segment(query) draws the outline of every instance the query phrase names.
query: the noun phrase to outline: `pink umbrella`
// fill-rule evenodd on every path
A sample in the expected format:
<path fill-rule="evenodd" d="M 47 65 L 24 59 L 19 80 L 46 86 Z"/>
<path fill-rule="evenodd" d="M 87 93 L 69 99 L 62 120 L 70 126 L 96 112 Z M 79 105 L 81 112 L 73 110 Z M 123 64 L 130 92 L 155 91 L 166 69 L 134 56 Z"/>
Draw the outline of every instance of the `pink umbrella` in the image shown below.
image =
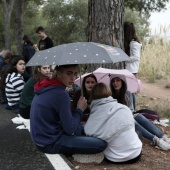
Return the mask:
<path fill-rule="evenodd" d="M 141 83 L 140 85 L 140 80 L 136 79 L 136 78 L 132 73 L 125 69 L 117 70 L 113 69 L 99 68 L 98 69 L 93 72 L 93 73 L 96 77 L 98 81 L 98 82 L 102 82 L 109 86 L 110 86 L 110 77 L 119 77 L 125 81 L 126 81 L 127 86 L 127 90 L 133 93 L 135 92 L 139 92 L 142 88 Z M 75 84 L 79 85 L 80 86 L 82 81 L 84 77 L 92 73 L 86 73 L 83 75 L 81 75 L 81 79 L 80 81 L 80 78 L 79 78 L 75 80 Z"/>

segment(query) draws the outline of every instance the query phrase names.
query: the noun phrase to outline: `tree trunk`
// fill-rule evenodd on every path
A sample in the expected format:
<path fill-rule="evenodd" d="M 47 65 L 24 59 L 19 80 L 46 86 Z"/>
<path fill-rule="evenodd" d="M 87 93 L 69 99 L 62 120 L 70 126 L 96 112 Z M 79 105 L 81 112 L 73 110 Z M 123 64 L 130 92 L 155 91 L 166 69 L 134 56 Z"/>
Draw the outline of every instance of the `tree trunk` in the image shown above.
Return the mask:
<path fill-rule="evenodd" d="M 10 0 L 8 4 L 6 0 L 2 0 L 2 4 L 4 17 L 4 22 L 5 38 L 5 48 L 11 50 L 11 41 L 10 28 L 10 24 L 12 9 L 13 11 L 14 0 Z"/>
<path fill-rule="evenodd" d="M 89 0 L 88 3 L 88 41 L 96 42 L 114 46 L 119 47 L 123 49 L 123 32 L 124 4 L 124 0 Z M 122 68 L 123 64 L 119 63 L 120 64 L 114 64 L 95 65 L 88 67 L 88 72 L 92 71 L 98 67 L 100 66 L 110 68 Z"/>
<path fill-rule="evenodd" d="M 15 34 L 16 48 L 16 52 L 18 55 L 22 55 L 22 45 L 23 29 L 23 21 L 24 5 L 24 1 L 26 0 L 15 0 L 15 4 L 16 2 L 15 7 Z"/>

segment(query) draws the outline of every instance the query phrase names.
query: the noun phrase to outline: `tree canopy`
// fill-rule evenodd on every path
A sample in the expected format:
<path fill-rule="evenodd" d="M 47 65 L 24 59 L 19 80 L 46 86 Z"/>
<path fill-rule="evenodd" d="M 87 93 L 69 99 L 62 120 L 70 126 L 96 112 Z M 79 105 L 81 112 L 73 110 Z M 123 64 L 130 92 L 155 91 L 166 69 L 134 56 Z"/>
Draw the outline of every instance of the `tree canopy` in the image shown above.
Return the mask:
<path fill-rule="evenodd" d="M 36 27 L 41 26 L 45 27 L 47 34 L 55 41 L 55 45 L 63 43 L 78 41 L 86 41 L 87 24 L 88 12 L 88 2 L 91 0 L 25 0 L 23 22 L 23 34 L 28 34 L 33 42 L 39 41 L 37 35 L 36 37 L 35 31 Z M 137 29 L 137 31 L 140 37 L 147 36 L 149 29 L 148 30 L 149 21 L 148 23 L 149 16 L 149 12 L 154 11 L 159 11 L 166 8 L 164 7 L 169 0 L 124 0 L 125 8 L 125 19 L 134 23 Z M 4 49 L 5 43 L 4 35 L 6 31 L 4 30 L 4 26 L 5 22 L 3 16 L 4 11 L 1 4 L 0 9 L 0 13 L 3 15 L 0 15 L 0 47 Z M 15 31 L 13 26 L 15 22 L 15 12 L 12 12 L 11 19 L 11 27 L 9 33 L 11 33 L 11 37 L 12 49 L 14 49 L 16 45 L 15 44 Z M 6 0 L 6 2 L 11 2 L 8 0 Z"/>
<path fill-rule="evenodd" d="M 78 41 L 84 41 L 86 40 L 85 31 L 87 24 L 87 19 L 88 15 L 87 8 L 87 0 L 75 0 L 71 1 L 68 3 L 66 3 L 62 0 L 49 0 L 46 6 L 44 6 L 43 11 L 43 16 L 47 18 L 47 28 L 56 44 L 71 42 Z"/>
<path fill-rule="evenodd" d="M 162 11 L 160 10 L 165 9 L 166 3 L 170 1 L 168 0 L 125 0 L 124 3 L 125 3 L 125 7 L 129 7 L 131 9 L 135 9 L 136 11 L 145 12 L 150 13 L 148 12 L 157 11 Z"/>

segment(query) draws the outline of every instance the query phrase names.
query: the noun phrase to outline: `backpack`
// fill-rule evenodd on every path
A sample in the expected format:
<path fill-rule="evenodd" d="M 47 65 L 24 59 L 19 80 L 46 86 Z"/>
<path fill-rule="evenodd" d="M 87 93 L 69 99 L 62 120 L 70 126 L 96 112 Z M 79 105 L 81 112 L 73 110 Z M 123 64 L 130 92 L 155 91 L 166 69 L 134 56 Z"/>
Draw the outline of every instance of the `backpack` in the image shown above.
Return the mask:
<path fill-rule="evenodd" d="M 157 112 L 152 110 L 146 109 L 142 109 L 137 111 L 134 113 L 138 113 L 141 114 L 151 122 L 153 122 L 155 120 L 159 121 L 160 118 Z"/>

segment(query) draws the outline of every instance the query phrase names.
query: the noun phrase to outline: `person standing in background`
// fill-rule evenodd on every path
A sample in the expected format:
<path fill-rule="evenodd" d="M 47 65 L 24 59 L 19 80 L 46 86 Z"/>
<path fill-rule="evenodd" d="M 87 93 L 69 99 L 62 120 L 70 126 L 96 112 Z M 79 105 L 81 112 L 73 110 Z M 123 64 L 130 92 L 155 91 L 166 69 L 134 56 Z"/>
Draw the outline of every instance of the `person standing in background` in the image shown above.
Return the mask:
<path fill-rule="evenodd" d="M 140 58 L 141 49 L 142 45 L 140 42 L 138 37 L 137 37 L 135 28 L 133 23 L 129 22 L 124 22 L 124 46 L 126 54 L 129 56 L 130 60 L 125 62 L 125 68 L 135 75 L 136 76 L 138 72 L 139 68 Z"/>
<path fill-rule="evenodd" d="M 23 38 L 23 47 L 22 56 L 23 56 L 26 63 L 30 60 L 35 53 L 35 49 L 33 48 L 33 44 L 30 39 L 27 35 L 24 35 Z"/>
<path fill-rule="evenodd" d="M 140 58 L 141 49 L 142 45 L 140 42 L 138 37 L 137 36 L 135 28 L 133 23 L 129 22 L 124 22 L 124 43 L 125 53 L 129 56 L 130 60 L 125 62 L 125 68 L 135 75 L 137 78 L 137 74 L 139 70 Z M 134 92 L 133 95 L 133 100 L 134 110 L 136 107 L 136 97 Z"/>
<path fill-rule="evenodd" d="M 52 39 L 47 36 L 43 27 L 39 26 L 36 30 L 37 35 L 41 38 L 38 45 L 38 49 L 41 51 L 42 50 L 48 49 L 54 46 L 53 43 Z M 37 48 L 37 44 L 34 44 L 33 47 L 36 48 Z"/>
<path fill-rule="evenodd" d="M 35 48 L 34 50 L 33 44 L 30 39 L 27 35 L 24 35 L 23 38 L 23 47 L 22 56 L 23 56 L 26 63 L 32 58 L 35 53 Z M 32 67 L 27 67 L 26 69 L 26 73 L 30 75 L 27 76 L 31 76 L 32 74 Z"/>

